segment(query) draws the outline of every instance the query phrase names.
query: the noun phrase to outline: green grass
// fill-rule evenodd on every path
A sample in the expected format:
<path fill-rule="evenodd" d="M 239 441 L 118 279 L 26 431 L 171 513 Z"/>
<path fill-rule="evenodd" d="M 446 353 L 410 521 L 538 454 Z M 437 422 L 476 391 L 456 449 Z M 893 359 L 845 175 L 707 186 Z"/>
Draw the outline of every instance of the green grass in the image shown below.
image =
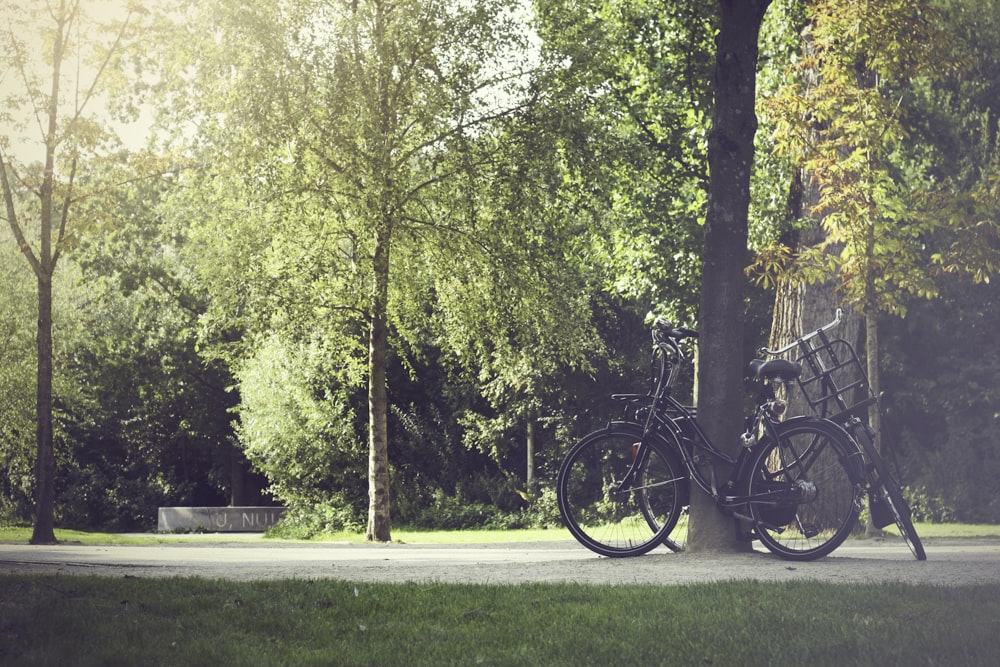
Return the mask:
<path fill-rule="evenodd" d="M 1000 585 L 986 585 L 951 588 L 895 584 L 847 585 L 800 582 L 783 584 L 736 582 L 667 587 L 555 585 L 500 586 L 425 584 L 367 584 L 333 581 L 228 582 L 199 580 L 0 575 L 0 665 L 55 665 L 463 665 L 573 666 L 599 664 L 674 665 L 991 665 L 1000 651 L 996 620 L 1000 615 Z"/>
<path fill-rule="evenodd" d="M 56 529 L 55 534 L 58 541 L 71 543 L 120 545 L 129 544 L 154 544 L 167 541 L 159 536 L 153 535 L 134 536 L 97 532 L 88 532 L 63 529 Z M 29 527 L 17 526 L 0 526 L 0 543 L 24 543 L 29 541 L 33 530 Z"/>
<path fill-rule="evenodd" d="M 448 531 L 417 530 L 402 528 L 392 530 L 393 541 L 401 543 L 464 544 L 573 540 L 570 534 L 565 528 L 551 529 L 484 530 Z M 223 541 L 251 537 L 259 537 L 259 535 L 217 533 L 213 534 L 121 534 L 55 529 L 55 537 L 62 542 L 73 542 L 83 544 L 128 544 L 132 545 L 185 542 Z M 32 531 L 30 527 L 18 526 L 0 526 L 0 543 L 24 543 L 29 541 Z M 312 541 L 364 543 L 364 534 L 346 532 L 325 535 Z M 268 541 L 281 542 L 295 542 L 297 541 L 265 537 Z"/>
<path fill-rule="evenodd" d="M 583 665 L 616 663 L 651 665 L 762 665 L 783 664 L 838 665 L 992 665 L 1000 651 L 1000 585 L 953 587 L 871 584 L 725 582 L 668 587 L 555 585 L 366 584 L 328 580 L 235 582 L 194 579 L 149 579 L 35 575 L 0 575 L 0 664 L 7 665 L 318 665 Z M 396 531 L 393 537 L 400 542 L 450 544 L 571 539 L 566 531 Z M 140 544 L 233 539 L 225 535 L 154 535 L 130 536 L 57 530 L 59 540 L 92 544 Z M 1000 537 L 999 526 L 917 524 L 919 535 L 929 538 Z M 0 542 L 27 542 L 30 528 L 0 528 Z M 361 542 L 364 536 L 344 534 L 330 540 Z"/>
<path fill-rule="evenodd" d="M 1000 525 L 994 524 L 959 524 L 917 523 L 914 528 L 920 537 L 935 538 L 967 538 L 990 537 L 1000 537 Z M 895 525 L 891 525 L 885 529 L 898 535 Z"/>

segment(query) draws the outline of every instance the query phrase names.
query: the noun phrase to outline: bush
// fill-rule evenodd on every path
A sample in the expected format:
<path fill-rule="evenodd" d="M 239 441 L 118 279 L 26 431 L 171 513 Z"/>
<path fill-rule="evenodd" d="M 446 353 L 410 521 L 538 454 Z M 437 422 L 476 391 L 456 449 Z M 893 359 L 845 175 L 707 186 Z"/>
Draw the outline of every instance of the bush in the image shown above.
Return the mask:
<path fill-rule="evenodd" d="M 354 508 L 340 500 L 335 500 L 328 504 L 305 507 L 289 507 L 280 522 L 267 531 L 268 536 L 295 539 L 309 539 L 326 533 L 349 532 L 362 532 L 366 526 Z"/>
<path fill-rule="evenodd" d="M 943 498 L 934 495 L 925 487 L 907 490 L 907 499 L 910 505 L 913 521 L 939 523 L 948 523 L 957 521 L 955 508 Z"/>
<path fill-rule="evenodd" d="M 563 523 L 558 507 L 557 495 L 554 488 L 543 487 L 537 498 L 533 499 L 528 507 L 524 512 L 527 518 L 527 527 L 546 528 L 562 527 Z"/>
<path fill-rule="evenodd" d="M 561 526 L 561 521 L 554 489 L 543 488 L 537 498 L 531 500 L 528 507 L 519 510 L 507 511 L 495 505 L 474 501 L 467 501 L 455 496 L 450 496 L 439 490 L 434 495 L 432 504 L 424 509 L 417 518 L 413 527 L 440 530 L 495 529 L 544 528 Z"/>
<path fill-rule="evenodd" d="M 456 496 L 448 496 L 443 491 L 439 490 L 434 493 L 432 504 L 420 513 L 416 522 L 416 527 L 422 528 L 448 530 L 456 530 L 486 527 L 492 523 L 499 520 L 503 513 L 495 507 L 479 502 L 468 502 Z"/>

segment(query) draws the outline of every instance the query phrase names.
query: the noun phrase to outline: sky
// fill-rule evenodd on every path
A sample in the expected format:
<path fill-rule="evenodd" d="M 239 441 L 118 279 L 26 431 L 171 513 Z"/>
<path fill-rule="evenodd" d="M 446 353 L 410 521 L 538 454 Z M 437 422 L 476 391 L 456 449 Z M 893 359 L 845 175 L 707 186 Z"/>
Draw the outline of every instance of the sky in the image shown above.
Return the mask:
<path fill-rule="evenodd" d="M 84 115 L 113 130 L 128 148 L 137 149 L 142 147 L 149 132 L 151 114 L 144 114 L 137 123 L 126 124 L 111 118 L 107 95 L 98 95 L 81 104 L 98 71 L 87 57 L 96 39 L 104 39 L 97 27 L 127 16 L 127 0 L 5 0 L 0 8 L 0 101 L 6 109 L 11 109 L 10 100 L 19 100 L 7 117 L 0 116 L 0 136 L 6 157 L 21 163 L 41 162 L 44 158 L 44 136 L 48 119 L 24 101 L 29 87 L 48 94 L 52 82 L 51 51 L 46 33 L 51 33 L 56 24 L 53 18 L 63 3 L 69 7 L 78 4 L 82 12 L 70 36 L 70 52 L 62 69 L 60 118 L 69 119 L 81 105 Z M 15 52 L 23 54 L 23 65 L 19 65 L 13 56 Z"/>

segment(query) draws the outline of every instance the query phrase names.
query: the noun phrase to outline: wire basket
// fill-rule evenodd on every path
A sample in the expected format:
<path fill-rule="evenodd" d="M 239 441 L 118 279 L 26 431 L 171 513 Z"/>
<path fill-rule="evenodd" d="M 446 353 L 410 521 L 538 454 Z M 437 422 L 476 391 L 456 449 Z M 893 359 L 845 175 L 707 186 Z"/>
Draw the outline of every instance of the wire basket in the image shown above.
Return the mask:
<path fill-rule="evenodd" d="M 800 355 L 796 360 L 802 365 L 803 371 L 797 382 L 812 411 L 817 415 L 839 423 L 846 422 L 850 417 L 855 416 L 865 419 L 868 407 L 878 401 L 871 391 L 864 367 L 853 347 L 843 339 L 829 339 L 821 331 L 819 336 L 799 344 L 798 351 Z"/>

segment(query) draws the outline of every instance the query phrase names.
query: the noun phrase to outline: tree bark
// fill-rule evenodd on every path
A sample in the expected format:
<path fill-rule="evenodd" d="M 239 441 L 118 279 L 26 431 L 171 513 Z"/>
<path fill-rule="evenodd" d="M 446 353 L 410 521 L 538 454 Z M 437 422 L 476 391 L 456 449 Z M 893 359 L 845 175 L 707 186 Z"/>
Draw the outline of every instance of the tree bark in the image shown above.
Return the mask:
<path fill-rule="evenodd" d="M 718 36 L 715 72 L 715 102 L 708 151 L 710 175 L 708 212 L 705 225 L 699 328 L 697 405 L 700 423 L 713 443 L 724 452 L 736 455 L 743 423 L 742 404 L 744 293 L 750 185 L 757 122 L 755 111 L 759 27 L 771 0 L 719 0 L 721 22 Z M 688 548 L 693 551 L 736 551 L 749 549 L 749 544 L 738 540 L 732 520 L 719 513 L 712 498 L 696 490 L 692 497 Z M 729 470 L 717 470 L 719 488 L 728 478 Z"/>
<path fill-rule="evenodd" d="M 51 274 L 44 272 L 38 276 L 37 371 L 36 406 L 37 427 L 36 438 L 37 447 L 36 470 L 36 509 L 32 536 L 30 540 L 31 544 L 52 544 L 57 542 L 54 533 L 55 476 L 55 463 L 52 422 L 52 381 L 53 377 L 52 346 L 52 285 Z"/>
<path fill-rule="evenodd" d="M 529 413 L 526 432 L 526 490 L 529 495 L 534 494 L 536 485 L 535 478 L 535 461 L 536 435 L 535 422 L 531 413 Z"/>
<path fill-rule="evenodd" d="M 387 326 L 387 313 L 390 243 L 390 224 L 382 219 L 376 232 L 371 313 L 369 356 L 369 507 L 366 540 L 386 542 L 391 540 L 391 528 L 387 422 L 388 404 L 386 380 Z"/>
<path fill-rule="evenodd" d="M 811 284 L 795 277 L 793 272 L 779 279 L 777 287 L 769 345 L 772 350 L 783 347 L 802 335 L 814 331 L 832 320 L 837 308 L 845 308 L 844 318 L 838 328 L 830 332 L 830 338 L 841 338 L 856 348 L 860 330 L 860 318 L 853 309 L 846 308 L 837 292 L 835 279 Z M 786 240 L 793 253 L 803 246 L 812 246 L 822 241 L 825 235 L 822 215 L 813 213 L 819 200 L 819 191 L 810 175 L 798 171 L 795 175 L 788 207 L 789 221 L 797 221 L 808 215 L 812 216 L 812 225 Z M 794 384 L 781 391 L 782 396 L 788 403 L 786 416 L 806 415 L 814 413 L 805 396 Z M 801 355 L 797 348 L 789 351 L 784 357 L 794 360 Z M 815 392 L 820 389 L 813 384 Z M 840 252 L 832 248 L 829 252 Z M 804 372 L 811 375 L 807 367 Z"/>

